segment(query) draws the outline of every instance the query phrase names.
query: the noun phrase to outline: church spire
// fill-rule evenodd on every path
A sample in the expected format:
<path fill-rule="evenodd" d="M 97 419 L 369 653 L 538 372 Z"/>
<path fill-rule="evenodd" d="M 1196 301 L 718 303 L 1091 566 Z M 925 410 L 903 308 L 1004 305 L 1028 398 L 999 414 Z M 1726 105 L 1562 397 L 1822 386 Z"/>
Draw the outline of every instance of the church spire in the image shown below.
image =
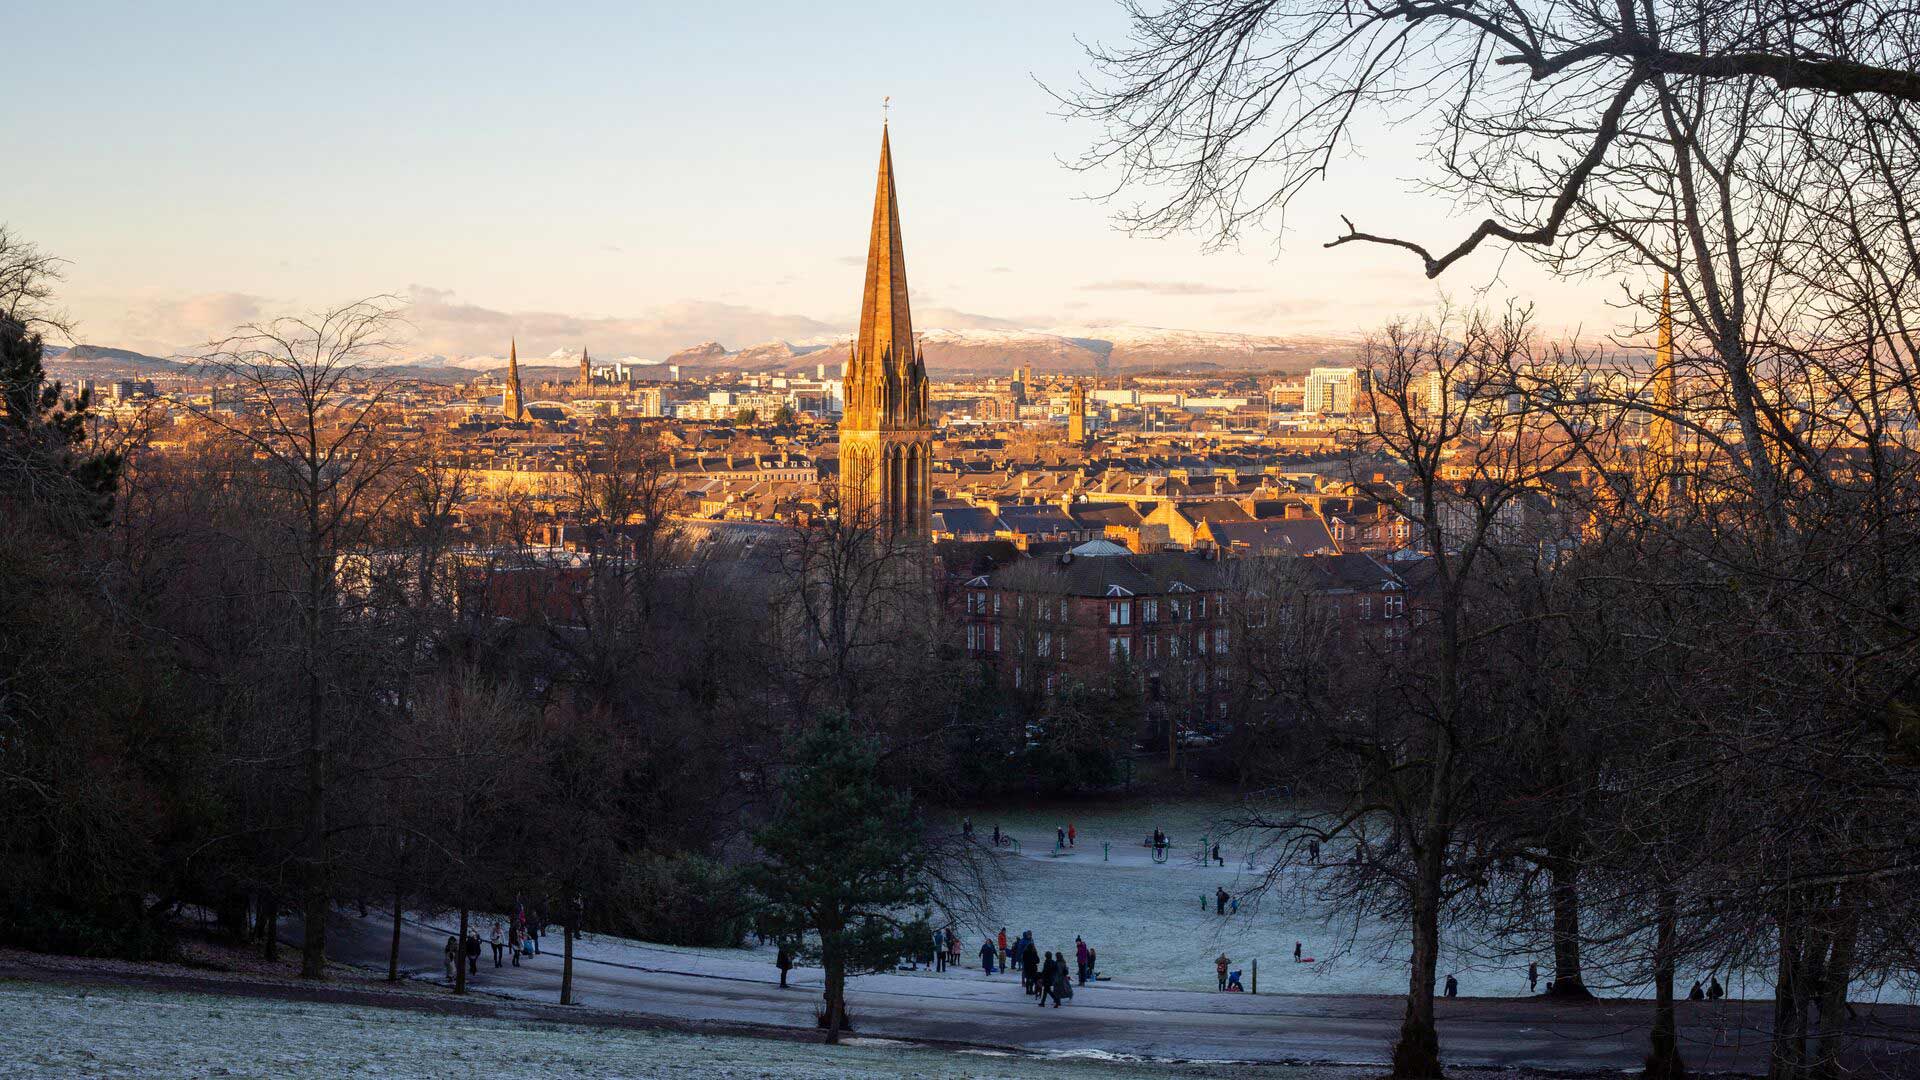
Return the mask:
<path fill-rule="evenodd" d="M 1669 277 L 1663 277 L 1660 313 L 1657 327 L 1656 348 L 1653 376 L 1653 396 L 1656 413 L 1649 424 L 1649 442 L 1653 451 L 1664 459 L 1670 459 L 1677 449 L 1677 425 L 1673 417 L 1677 404 L 1677 378 L 1675 366 L 1671 284 Z"/>
<path fill-rule="evenodd" d="M 903 372 L 914 358 L 914 347 L 906 272 L 888 129 L 884 123 L 859 329 L 853 346 L 856 358 L 884 379 L 886 373 L 876 366 L 888 361 L 886 371 Z"/>
<path fill-rule="evenodd" d="M 524 414 L 522 388 L 517 362 L 517 338 L 510 341 L 510 357 L 505 390 L 503 396 L 503 413 L 508 419 L 516 421 L 522 419 Z"/>
<path fill-rule="evenodd" d="M 889 132 L 884 125 L 859 322 L 844 375 L 845 406 L 840 429 L 840 510 L 844 521 L 864 516 L 891 536 L 926 539 L 931 518 L 931 457 L 930 393 L 924 364 L 913 335 Z"/>
<path fill-rule="evenodd" d="M 579 384 L 582 388 L 590 387 L 592 382 L 591 363 L 587 348 L 583 345 L 580 361 Z"/>

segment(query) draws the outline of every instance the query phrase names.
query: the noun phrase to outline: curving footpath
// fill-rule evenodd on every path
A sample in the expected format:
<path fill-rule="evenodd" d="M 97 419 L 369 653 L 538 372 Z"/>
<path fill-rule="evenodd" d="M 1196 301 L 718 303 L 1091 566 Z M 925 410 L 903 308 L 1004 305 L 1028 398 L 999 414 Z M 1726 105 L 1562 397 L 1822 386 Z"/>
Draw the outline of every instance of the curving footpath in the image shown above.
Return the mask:
<path fill-rule="evenodd" d="M 1037 1008 L 1011 975 L 985 976 L 976 968 L 938 975 L 928 972 L 868 976 L 850 981 L 849 1008 L 860 1034 L 1051 1053 L 1097 1052 L 1164 1061 L 1385 1064 L 1403 1003 L 1390 997 L 1218 994 L 1105 984 L 1079 988 L 1066 1008 Z M 591 937 L 576 945 L 575 988 L 579 1005 L 669 1021 L 813 1029 L 821 982 L 818 970 L 796 969 L 784 991 L 770 963 Z M 1449 1064 L 1571 1072 L 1614 1072 L 1637 1068 L 1645 1057 L 1650 1007 L 1643 1001 L 1551 1003 L 1538 999 L 1457 999 L 1438 1002 L 1441 1046 Z M 1680 1036 L 1689 1069 L 1696 1073 L 1765 1073 L 1771 1002 L 1679 1003 Z M 1898 1006 L 1859 1006 L 1859 1053 L 1884 1075 L 1920 1075 L 1920 1010 Z M 483 955 L 473 992 L 548 1003 L 558 1001 L 560 957 L 552 953 L 498 969 Z M 384 969 L 390 925 L 378 919 L 341 918 L 329 931 L 329 954 L 348 963 Z M 441 978 L 445 924 L 408 923 L 403 934 L 402 964 L 414 977 Z"/>

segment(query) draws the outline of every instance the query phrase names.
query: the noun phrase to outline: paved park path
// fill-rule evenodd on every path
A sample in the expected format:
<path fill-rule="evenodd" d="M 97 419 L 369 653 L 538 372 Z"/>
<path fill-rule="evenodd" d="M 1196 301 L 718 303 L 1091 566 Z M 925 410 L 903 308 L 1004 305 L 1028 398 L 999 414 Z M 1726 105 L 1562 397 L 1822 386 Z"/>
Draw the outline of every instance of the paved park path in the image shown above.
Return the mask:
<path fill-rule="evenodd" d="M 1400 999 L 1368 996 L 1220 994 L 1103 984 L 1080 988 L 1065 1008 L 1039 1008 L 1020 992 L 1017 975 L 984 976 L 977 967 L 939 975 L 928 972 L 861 977 L 850 982 L 849 1007 L 860 1035 L 961 1043 L 1045 1053 L 1097 1051 L 1159 1060 L 1385 1064 L 1402 1013 Z M 590 938 L 576 946 L 575 988 L 579 1005 L 668 1021 L 814 1029 L 821 982 L 818 970 L 795 969 L 791 989 L 781 990 L 772 966 L 756 958 L 733 958 Z M 1636 1069 L 1645 1057 L 1651 1007 L 1643 1000 L 1553 1004 L 1543 999 L 1442 999 L 1437 1008 L 1443 1057 L 1449 1064 L 1592 1072 Z M 1770 1001 L 1679 1004 L 1680 1036 L 1688 1068 L 1695 1073 L 1764 1073 Z M 1920 1009 L 1860 1005 L 1859 1044 L 1884 1075 L 1920 1075 Z M 495 970 L 488 950 L 471 985 L 475 993 L 557 1003 L 561 961 L 555 952 Z M 329 930 L 329 953 L 340 961 L 384 969 L 390 923 L 378 918 L 343 918 Z M 440 979 L 447 922 L 407 923 L 402 940 L 402 966 L 417 978 Z M 484 937 L 492 921 L 475 920 Z"/>

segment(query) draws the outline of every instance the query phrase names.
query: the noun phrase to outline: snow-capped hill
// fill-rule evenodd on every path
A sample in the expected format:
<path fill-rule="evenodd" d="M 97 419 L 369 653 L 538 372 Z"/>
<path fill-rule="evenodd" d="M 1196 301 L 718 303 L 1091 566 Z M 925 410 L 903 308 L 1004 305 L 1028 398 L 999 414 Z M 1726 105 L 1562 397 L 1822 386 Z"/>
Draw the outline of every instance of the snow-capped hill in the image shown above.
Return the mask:
<path fill-rule="evenodd" d="M 191 363 L 153 356 L 129 350 L 89 344 L 78 344 L 70 347 L 47 346 L 42 349 L 43 364 L 48 373 L 58 379 L 87 378 L 96 380 L 120 378 L 139 378 L 153 375 L 186 374 L 191 368 Z"/>
<path fill-rule="evenodd" d="M 728 354 L 724 346 L 715 341 L 707 341 L 700 344 L 677 351 L 666 358 L 668 364 L 689 367 L 717 366 Z"/>

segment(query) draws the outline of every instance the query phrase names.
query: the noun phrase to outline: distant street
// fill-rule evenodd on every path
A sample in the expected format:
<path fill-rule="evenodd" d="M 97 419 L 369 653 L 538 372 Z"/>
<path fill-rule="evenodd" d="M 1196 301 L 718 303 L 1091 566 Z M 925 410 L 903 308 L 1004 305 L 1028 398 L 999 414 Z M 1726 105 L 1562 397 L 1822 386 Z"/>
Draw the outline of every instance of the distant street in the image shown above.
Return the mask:
<path fill-rule="evenodd" d="M 863 977 L 850 982 L 849 1009 L 860 1035 L 952 1041 L 1044 1052 L 1094 1050 L 1165 1060 L 1384 1063 L 1399 1022 L 1401 1003 L 1397 998 L 1221 994 L 1103 985 L 1080 988 L 1065 1008 L 1036 1008 L 1011 975 L 988 978 L 975 968 L 948 975 L 908 974 Z M 796 969 L 793 989 L 780 990 L 772 965 L 645 947 L 613 949 L 589 940 L 576 958 L 575 987 L 581 1005 L 670 1019 L 813 1028 L 820 984 L 816 970 Z M 1640 1001 L 1557 1005 L 1529 999 L 1457 999 L 1438 1003 L 1444 1060 L 1459 1065 L 1610 1071 L 1637 1068 L 1645 1056 L 1650 1005 Z M 1695 1072 L 1764 1072 L 1771 1002 L 1681 1003 L 1680 1033 L 1688 1067 Z M 1862 1042 L 1888 1075 L 1913 1074 L 1920 1043 L 1920 1009 L 1861 1006 Z M 557 953 L 523 960 L 522 966 L 494 969 L 489 949 L 472 984 L 476 992 L 557 1002 L 561 961 Z M 389 924 L 377 918 L 343 918 L 329 932 L 329 951 L 337 960 L 384 968 Z M 409 922 L 403 935 L 402 966 L 418 977 L 439 978 L 446 931 Z"/>

